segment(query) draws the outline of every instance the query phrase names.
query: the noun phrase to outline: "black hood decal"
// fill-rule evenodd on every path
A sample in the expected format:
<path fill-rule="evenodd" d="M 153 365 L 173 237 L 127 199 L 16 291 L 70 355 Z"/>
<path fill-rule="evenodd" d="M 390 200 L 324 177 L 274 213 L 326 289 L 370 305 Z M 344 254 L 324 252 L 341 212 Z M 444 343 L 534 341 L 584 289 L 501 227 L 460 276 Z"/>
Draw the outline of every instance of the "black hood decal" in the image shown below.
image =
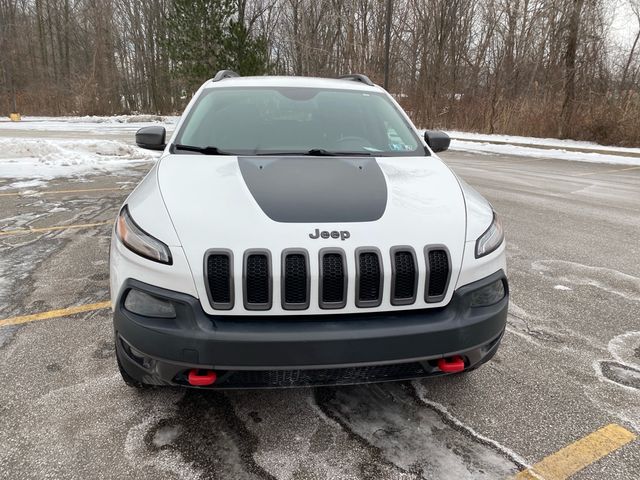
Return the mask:
<path fill-rule="evenodd" d="M 274 221 L 292 223 L 317 223 L 360 222 L 375 221 L 382 217 L 386 208 L 388 195 L 386 181 L 381 169 L 374 158 L 346 157 L 239 157 L 238 162 L 244 180 L 254 198 L 266 215 Z"/>

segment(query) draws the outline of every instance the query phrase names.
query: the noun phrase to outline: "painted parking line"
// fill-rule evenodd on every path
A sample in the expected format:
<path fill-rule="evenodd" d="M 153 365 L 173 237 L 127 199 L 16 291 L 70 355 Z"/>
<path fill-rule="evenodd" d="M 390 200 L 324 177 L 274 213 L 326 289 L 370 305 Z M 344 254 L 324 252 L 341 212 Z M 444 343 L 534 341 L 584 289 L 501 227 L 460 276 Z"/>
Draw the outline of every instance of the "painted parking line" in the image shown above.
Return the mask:
<path fill-rule="evenodd" d="M 57 190 L 39 190 L 31 191 L 33 190 L 13 192 L 0 193 L 0 197 L 19 196 L 30 196 L 45 195 L 56 194 L 79 193 L 104 192 L 107 191 L 122 191 L 127 190 L 119 187 L 118 187 L 112 187 L 108 188 L 100 188 Z"/>
<path fill-rule="evenodd" d="M 603 171 L 589 172 L 579 173 L 572 175 L 575 176 L 585 176 L 602 174 L 611 173 L 615 173 L 627 171 L 640 169 L 640 166 L 631 166 L 631 167 L 612 169 Z"/>
<path fill-rule="evenodd" d="M 18 235 L 25 234 L 55 231 L 71 229 L 75 229 L 90 228 L 109 224 L 113 224 L 113 220 L 109 220 L 107 221 L 99 222 L 95 223 L 66 225 L 46 227 L 36 228 L 29 228 L 29 227 L 14 229 L 10 230 L 0 231 L 0 236 Z"/>
<path fill-rule="evenodd" d="M 517 474 L 513 479 L 518 480 L 532 479 L 557 480 L 566 479 L 588 466 L 632 441 L 636 439 L 636 435 L 619 425 L 615 424 L 610 424 L 572 443 L 534 465 L 530 468 Z"/>
<path fill-rule="evenodd" d="M 103 309 L 110 308 L 112 302 L 108 301 L 94 303 L 54 310 L 29 315 L 13 317 L 1 320 L 0 321 L 0 327 L 23 324 L 38 321 L 64 317 L 80 313 L 90 312 Z"/>

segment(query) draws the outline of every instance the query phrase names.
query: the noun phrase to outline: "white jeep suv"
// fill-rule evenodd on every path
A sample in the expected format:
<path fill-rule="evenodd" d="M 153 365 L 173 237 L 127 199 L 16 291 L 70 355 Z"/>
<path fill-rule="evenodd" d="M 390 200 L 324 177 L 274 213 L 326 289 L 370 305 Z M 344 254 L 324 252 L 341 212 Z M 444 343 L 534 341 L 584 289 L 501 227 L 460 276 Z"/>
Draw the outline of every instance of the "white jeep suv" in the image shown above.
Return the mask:
<path fill-rule="evenodd" d="M 356 383 L 414 378 L 460 372 L 477 367 L 494 356 L 506 326 L 508 289 L 502 228 L 490 204 L 460 179 L 434 154 L 449 147 L 449 138 L 443 132 L 427 131 L 422 137 L 403 110 L 386 91 L 361 74 L 332 79 L 292 77 L 242 77 L 223 70 L 196 92 L 168 143 L 162 126 L 145 127 L 135 134 L 138 146 L 163 151 L 161 158 L 125 202 L 116 220 L 110 254 L 110 276 L 117 358 L 124 380 L 132 386 L 177 385 L 204 388 L 251 388 Z"/>

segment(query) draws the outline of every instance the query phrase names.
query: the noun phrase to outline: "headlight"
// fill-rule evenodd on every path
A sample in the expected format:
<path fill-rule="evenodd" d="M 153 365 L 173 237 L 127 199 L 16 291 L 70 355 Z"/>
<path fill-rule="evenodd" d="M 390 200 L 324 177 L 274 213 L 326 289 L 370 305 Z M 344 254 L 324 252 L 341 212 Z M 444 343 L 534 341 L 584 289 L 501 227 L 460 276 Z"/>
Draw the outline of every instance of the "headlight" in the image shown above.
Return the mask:
<path fill-rule="evenodd" d="M 136 314 L 149 317 L 172 318 L 176 318 L 176 313 L 173 304 L 167 301 L 138 290 L 133 289 L 128 292 L 123 306 L 129 311 Z"/>
<path fill-rule="evenodd" d="M 167 245 L 147 233 L 135 223 L 130 214 L 127 206 L 125 205 L 120 212 L 116 225 L 116 234 L 119 239 L 127 248 L 141 256 L 151 260 L 170 265 L 172 264 L 172 259 L 170 251 Z"/>
<path fill-rule="evenodd" d="M 489 227 L 476 241 L 475 255 L 476 259 L 486 255 L 497 249 L 502 243 L 504 239 L 504 234 L 501 222 L 499 220 L 494 211 L 493 213 L 493 221 Z"/>
<path fill-rule="evenodd" d="M 488 306 L 497 303 L 505 297 L 505 287 L 502 279 L 500 279 L 471 293 L 471 307 Z"/>

